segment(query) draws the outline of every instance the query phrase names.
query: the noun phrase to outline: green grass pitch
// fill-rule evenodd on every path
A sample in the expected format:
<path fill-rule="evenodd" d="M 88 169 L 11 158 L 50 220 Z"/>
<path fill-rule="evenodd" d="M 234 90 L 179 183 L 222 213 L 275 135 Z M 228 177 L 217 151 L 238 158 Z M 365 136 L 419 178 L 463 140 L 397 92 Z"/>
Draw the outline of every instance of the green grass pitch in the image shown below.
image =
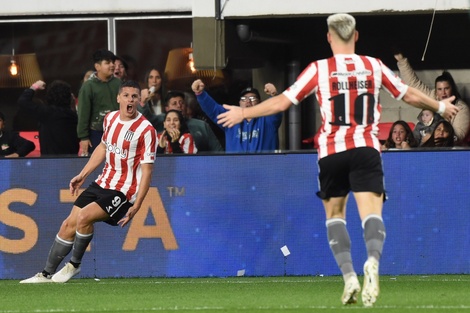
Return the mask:
<path fill-rule="evenodd" d="M 340 301 L 343 287 L 342 278 L 338 276 L 328 277 L 249 277 L 215 278 L 161 278 L 81 279 L 73 279 L 65 284 L 21 284 L 16 280 L 0 280 L 0 313 L 34 312 L 39 313 L 54 312 L 216 312 L 336 312 L 350 310 L 354 312 L 453 312 L 470 312 L 470 275 L 441 275 L 421 276 L 380 276 L 381 295 L 373 308 L 364 308 L 360 299 L 356 305 L 343 306 Z"/>

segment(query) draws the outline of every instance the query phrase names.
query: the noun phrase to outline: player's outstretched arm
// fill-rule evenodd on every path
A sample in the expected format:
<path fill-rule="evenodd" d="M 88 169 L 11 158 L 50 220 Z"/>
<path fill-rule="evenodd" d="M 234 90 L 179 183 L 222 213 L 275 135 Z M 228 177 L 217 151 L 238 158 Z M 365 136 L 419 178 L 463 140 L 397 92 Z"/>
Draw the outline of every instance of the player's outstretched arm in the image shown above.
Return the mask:
<path fill-rule="evenodd" d="M 441 101 L 435 100 L 413 87 L 409 87 L 406 93 L 403 98 L 405 102 L 415 107 L 423 109 L 428 109 L 435 112 L 439 114 L 445 119 L 449 121 L 458 113 L 459 109 L 451 103 L 455 98 L 455 96 L 450 97 Z"/>
<path fill-rule="evenodd" d="M 280 94 L 276 96 L 268 99 L 257 105 L 247 108 L 242 108 L 237 106 L 233 106 L 225 104 L 223 106 L 227 111 L 217 116 L 218 123 L 225 127 L 232 127 L 237 124 L 241 123 L 245 119 L 249 119 L 263 116 L 267 116 L 279 113 L 288 109 L 292 104 L 292 103 L 284 94 Z"/>

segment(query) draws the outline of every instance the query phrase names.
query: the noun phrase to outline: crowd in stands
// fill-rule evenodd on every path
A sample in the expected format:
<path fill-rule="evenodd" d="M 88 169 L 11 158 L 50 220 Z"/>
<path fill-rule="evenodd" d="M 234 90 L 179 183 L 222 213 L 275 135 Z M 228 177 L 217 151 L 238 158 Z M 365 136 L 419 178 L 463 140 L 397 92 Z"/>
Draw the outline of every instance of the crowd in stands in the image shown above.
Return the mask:
<path fill-rule="evenodd" d="M 279 140 L 278 131 L 284 116 L 280 113 L 275 115 L 246 120 L 234 127 L 228 128 L 217 123 L 217 116 L 227 111 L 223 105 L 214 100 L 201 80 L 195 80 L 190 87 L 194 93 L 177 90 L 165 90 L 163 75 L 156 65 L 148 68 L 143 79 L 139 112 L 147 118 L 158 132 L 158 153 L 170 154 L 175 153 L 193 154 L 198 153 L 219 153 L 223 152 L 242 153 L 272 152 L 279 149 Z M 77 99 L 73 94 L 68 83 L 57 79 L 49 84 L 38 80 L 17 99 L 21 109 L 30 111 L 35 115 L 39 123 L 38 127 L 40 151 L 40 155 L 76 155 L 87 157 L 100 142 L 103 135 L 103 120 L 107 113 L 118 109 L 117 98 L 119 86 L 128 79 L 129 66 L 125 59 L 104 48 L 93 52 L 93 70 L 86 71 Z M 387 139 L 382 141 L 382 150 L 392 150 L 437 147 L 468 147 L 470 123 L 470 110 L 462 98 L 451 74 L 447 70 L 436 78 L 434 87 L 426 86 L 417 76 L 406 57 L 399 53 L 395 55 L 400 76 L 405 83 L 440 101 L 455 95 L 453 104 L 459 108 L 458 114 L 449 121 L 444 120 L 440 115 L 429 110 L 422 110 L 415 121 L 396 120 L 390 129 Z M 5 130 L 4 125 L 5 116 L 0 112 L 0 157 L 18 157 L 27 156 L 35 147 L 34 143 L 14 132 Z M 238 106 L 245 108 L 259 104 L 261 100 L 259 91 L 251 86 L 240 91 Z M 276 87 L 268 82 L 264 91 L 269 97 L 277 94 Z M 34 100 L 36 91 L 46 90 L 46 102 Z"/>

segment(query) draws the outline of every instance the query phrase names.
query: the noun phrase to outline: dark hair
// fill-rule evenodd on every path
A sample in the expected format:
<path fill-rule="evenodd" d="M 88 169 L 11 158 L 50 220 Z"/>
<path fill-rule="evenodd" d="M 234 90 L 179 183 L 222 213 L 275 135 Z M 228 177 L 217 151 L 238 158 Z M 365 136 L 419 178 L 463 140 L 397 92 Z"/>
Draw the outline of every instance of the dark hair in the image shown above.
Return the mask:
<path fill-rule="evenodd" d="M 48 105 L 52 105 L 58 107 L 70 107 L 72 99 L 72 93 L 71 86 L 67 83 L 63 81 L 59 80 L 54 80 L 50 85 L 47 90 L 46 96 L 46 100 Z"/>
<path fill-rule="evenodd" d="M 115 58 L 115 60 L 113 61 L 119 60 L 121 61 L 126 71 L 128 70 L 128 63 L 123 58 L 116 55 Z"/>
<path fill-rule="evenodd" d="M 455 134 L 455 132 L 451 123 L 445 120 L 440 120 L 437 124 L 432 133 L 429 139 L 424 143 L 423 143 L 421 147 L 453 147 L 455 144 L 454 140 Z M 442 123 L 443 126 L 445 131 L 449 133 L 449 136 L 445 138 L 435 138 L 435 134 L 436 130 Z"/>
<path fill-rule="evenodd" d="M 123 82 L 122 82 L 119 88 L 119 93 L 121 92 L 124 87 L 129 87 L 138 89 L 140 94 L 141 89 L 140 84 L 137 82 L 133 80 L 128 80 Z"/>
<path fill-rule="evenodd" d="M 3 113 L 1 111 L 0 114 L 0 120 L 1 120 L 5 121 L 5 117 Z"/>
<path fill-rule="evenodd" d="M 459 92 L 458 91 L 457 87 L 452 75 L 447 71 L 443 71 L 441 75 L 435 78 L 435 85 L 439 82 L 448 82 L 452 90 L 452 95 L 456 98 L 454 102 L 453 103 L 455 104 L 457 100 L 462 98 Z"/>
<path fill-rule="evenodd" d="M 176 90 L 172 91 L 168 91 L 165 97 L 164 102 L 164 106 L 167 107 L 170 100 L 171 99 L 177 97 L 181 97 L 184 101 L 185 97 L 185 96 L 183 92 Z"/>
<path fill-rule="evenodd" d="M 144 78 L 144 84 L 145 88 L 148 88 L 148 81 L 151 71 L 155 70 L 159 73 L 162 80 L 162 81 L 161 85 L 159 89 L 155 91 L 155 93 L 160 95 L 160 99 L 162 99 L 163 90 L 164 86 L 163 81 L 163 75 L 161 71 L 154 65 L 152 65 L 146 72 Z"/>
<path fill-rule="evenodd" d="M 152 65 L 146 72 L 144 78 L 144 82 L 147 88 L 148 86 L 148 81 L 150 74 L 151 71 L 154 70 L 158 71 L 158 72 L 161 76 L 162 80 L 163 79 L 161 71 L 156 67 L 158 66 Z"/>
<path fill-rule="evenodd" d="M 390 148 L 396 148 L 395 143 L 393 140 L 393 132 L 395 125 L 399 125 L 403 126 L 406 132 L 406 136 L 405 141 L 407 141 L 410 147 L 418 147 L 419 143 L 418 142 L 414 136 L 410 127 L 408 123 L 402 120 L 397 120 L 399 121 L 394 122 L 390 130 L 388 137 L 384 143 L 385 147 Z"/>
<path fill-rule="evenodd" d="M 114 62 L 116 58 L 116 57 L 113 52 L 110 51 L 106 49 L 100 49 L 96 51 L 95 51 L 92 57 L 93 59 L 93 63 L 99 63 L 104 60 L 106 60 Z"/>
<path fill-rule="evenodd" d="M 177 114 L 180 122 L 180 136 L 186 133 L 190 133 L 190 132 L 185 119 L 183 116 L 182 112 L 177 110 L 170 110 L 165 113 L 164 121 L 165 121 L 169 113 L 173 113 L 172 112 Z"/>

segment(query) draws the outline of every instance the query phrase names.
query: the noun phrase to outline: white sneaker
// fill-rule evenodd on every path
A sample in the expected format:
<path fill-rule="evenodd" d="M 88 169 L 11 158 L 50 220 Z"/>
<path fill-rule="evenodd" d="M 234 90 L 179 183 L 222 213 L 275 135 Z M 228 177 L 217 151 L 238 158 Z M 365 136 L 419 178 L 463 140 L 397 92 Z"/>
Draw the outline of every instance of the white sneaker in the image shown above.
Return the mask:
<path fill-rule="evenodd" d="M 341 298 L 341 300 L 344 305 L 357 303 L 357 296 L 361 290 L 361 289 L 357 276 L 350 276 L 345 283 L 343 294 Z"/>
<path fill-rule="evenodd" d="M 51 277 L 51 275 L 48 275 L 48 277 L 44 276 L 41 272 L 33 276 L 33 277 L 20 281 L 20 283 L 50 283 L 52 282 Z"/>
<path fill-rule="evenodd" d="M 364 282 L 362 294 L 362 299 L 363 305 L 367 307 L 371 307 L 376 301 L 379 295 L 379 265 L 378 261 L 374 258 L 369 258 L 364 265 Z"/>
<path fill-rule="evenodd" d="M 59 272 L 55 273 L 52 277 L 52 281 L 58 283 L 64 283 L 68 281 L 73 277 L 80 273 L 81 269 L 81 265 L 77 268 L 75 268 L 72 264 L 68 262 Z"/>

